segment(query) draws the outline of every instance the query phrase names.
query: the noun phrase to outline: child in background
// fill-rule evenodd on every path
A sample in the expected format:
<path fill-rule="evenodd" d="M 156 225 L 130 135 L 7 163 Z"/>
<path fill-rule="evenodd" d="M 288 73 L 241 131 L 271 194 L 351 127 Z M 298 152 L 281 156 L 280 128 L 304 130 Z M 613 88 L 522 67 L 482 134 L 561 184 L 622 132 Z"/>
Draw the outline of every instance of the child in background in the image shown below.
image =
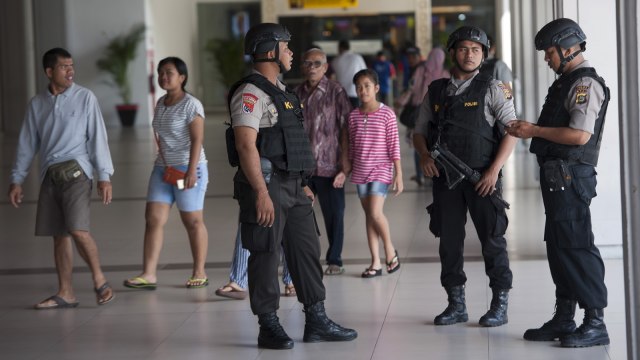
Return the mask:
<path fill-rule="evenodd" d="M 367 69 L 359 71 L 353 78 L 360 105 L 350 113 L 348 121 L 348 134 L 343 143 L 347 156 L 343 156 L 343 171 L 336 176 L 334 186 L 343 187 L 347 176 L 351 175 L 351 182 L 356 184 L 359 197 L 366 216 L 366 231 L 372 259 L 371 264 L 362 274 L 363 279 L 382 275 L 378 240 L 382 240 L 386 256 L 386 269 L 388 273 L 393 273 L 401 267 L 397 252 L 391 241 L 388 221 L 383 212 L 383 205 L 390 186 L 397 196 L 403 191 L 403 185 L 400 155 L 399 134 L 394 110 L 376 100 L 376 95 L 379 90 L 378 76 L 374 70 Z"/>

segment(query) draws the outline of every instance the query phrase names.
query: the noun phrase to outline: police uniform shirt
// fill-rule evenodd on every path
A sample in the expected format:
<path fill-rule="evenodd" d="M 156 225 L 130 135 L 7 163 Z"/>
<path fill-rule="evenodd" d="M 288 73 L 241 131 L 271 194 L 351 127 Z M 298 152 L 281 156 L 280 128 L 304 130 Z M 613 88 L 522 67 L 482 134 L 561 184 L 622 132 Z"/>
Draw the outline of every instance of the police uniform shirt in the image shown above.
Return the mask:
<path fill-rule="evenodd" d="M 593 134 L 597 117 L 605 98 L 604 88 L 596 80 L 590 77 L 582 77 L 572 84 L 567 98 L 564 105 L 570 115 L 570 120 L 569 127 L 575 129 L 584 131 Z M 585 67 L 590 67 L 588 61 L 584 61 L 575 67 L 572 71 Z"/>
<path fill-rule="evenodd" d="M 485 96 L 485 102 L 484 113 L 487 121 L 492 128 L 495 124 L 496 120 L 504 125 L 517 118 L 511 92 L 501 81 L 493 79 Z M 428 92 L 420 106 L 415 128 L 415 133 L 426 136 L 428 131 L 428 122 L 433 120 L 433 115 Z M 459 95 L 466 91 L 478 72 L 470 79 L 462 80 L 451 78 L 447 84 L 447 96 Z"/>
<path fill-rule="evenodd" d="M 238 88 L 232 97 L 230 108 L 233 127 L 242 126 L 247 126 L 259 131 L 259 128 L 272 127 L 277 123 L 278 117 L 277 109 L 271 97 L 253 84 L 249 83 L 245 83 Z M 276 84 L 278 88 L 285 90 L 285 85 L 278 79 Z M 254 70 L 253 73 L 260 73 Z"/>

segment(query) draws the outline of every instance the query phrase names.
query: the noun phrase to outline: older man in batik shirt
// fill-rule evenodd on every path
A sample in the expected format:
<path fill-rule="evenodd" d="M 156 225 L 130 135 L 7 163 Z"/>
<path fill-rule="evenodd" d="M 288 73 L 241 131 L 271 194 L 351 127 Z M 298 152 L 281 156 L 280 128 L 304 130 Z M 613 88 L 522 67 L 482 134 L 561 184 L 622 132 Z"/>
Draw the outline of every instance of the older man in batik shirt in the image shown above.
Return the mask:
<path fill-rule="evenodd" d="M 327 269 L 325 275 L 336 275 L 343 274 L 344 270 L 341 256 L 344 238 L 344 221 L 345 199 L 344 187 L 337 188 L 333 186 L 334 178 L 341 169 L 341 147 L 346 143 L 341 140 L 341 136 L 346 136 L 346 130 L 345 125 L 352 107 L 345 90 L 338 82 L 328 79 L 325 75 L 328 69 L 326 54 L 321 49 L 313 48 L 303 54 L 302 72 L 306 81 L 297 88 L 296 92 L 303 104 L 305 128 L 309 136 L 314 156 L 316 160 L 316 169 L 310 181 L 309 186 L 319 199 L 329 243 L 329 247 L 326 254 Z"/>

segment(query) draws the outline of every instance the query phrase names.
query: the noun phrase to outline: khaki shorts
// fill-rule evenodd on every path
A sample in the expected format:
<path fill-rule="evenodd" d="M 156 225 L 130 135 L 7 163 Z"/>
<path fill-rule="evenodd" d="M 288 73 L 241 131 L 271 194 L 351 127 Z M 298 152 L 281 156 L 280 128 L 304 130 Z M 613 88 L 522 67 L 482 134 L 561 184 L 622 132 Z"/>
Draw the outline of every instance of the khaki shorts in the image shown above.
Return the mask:
<path fill-rule="evenodd" d="M 84 173 L 72 180 L 64 183 L 55 183 L 48 172 L 41 186 L 38 202 L 36 218 L 36 236 L 57 236 L 68 235 L 70 231 L 78 230 L 85 231 L 89 231 L 90 225 L 90 199 L 92 188 L 92 180 L 87 177 Z"/>

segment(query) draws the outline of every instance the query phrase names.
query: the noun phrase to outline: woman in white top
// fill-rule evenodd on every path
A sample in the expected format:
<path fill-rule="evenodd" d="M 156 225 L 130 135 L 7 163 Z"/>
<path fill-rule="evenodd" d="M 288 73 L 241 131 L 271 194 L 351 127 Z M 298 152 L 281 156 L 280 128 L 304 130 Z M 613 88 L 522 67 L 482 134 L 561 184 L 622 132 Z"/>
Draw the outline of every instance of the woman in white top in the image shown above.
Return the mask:
<path fill-rule="evenodd" d="M 204 198 L 208 182 L 207 162 L 203 147 L 204 123 L 204 113 L 202 103 L 185 90 L 188 77 L 186 64 L 178 57 L 167 57 L 158 64 L 158 84 L 167 93 L 157 101 L 152 125 L 157 141 L 158 153 L 149 182 L 145 216 L 146 223 L 144 241 L 144 255 L 143 272 L 136 277 L 124 280 L 124 286 L 131 288 L 154 290 L 157 284 L 157 266 L 163 242 L 164 226 L 167 222 L 171 207 L 175 203 L 180 212 L 181 219 L 187 231 L 194 261 L 192 274 L 186 283 L 187 288 L 200 288 L 208 285 L 208 279 L 204 268 L 208 249 L 208 234 L 203 219 Z M 168 183 L 162 179 L 169 166 L 183 172 L 176 183 Z"/>

